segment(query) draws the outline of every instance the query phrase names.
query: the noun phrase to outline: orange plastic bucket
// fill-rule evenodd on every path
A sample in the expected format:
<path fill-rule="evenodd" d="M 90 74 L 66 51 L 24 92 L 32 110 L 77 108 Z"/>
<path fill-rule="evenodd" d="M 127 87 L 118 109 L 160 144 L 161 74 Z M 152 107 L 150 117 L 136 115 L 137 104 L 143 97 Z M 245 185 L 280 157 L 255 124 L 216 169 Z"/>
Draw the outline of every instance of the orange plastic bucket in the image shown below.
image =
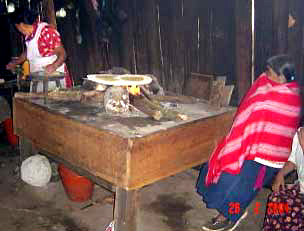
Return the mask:
<path fill-rule="evenodd" d="M 90 199 L 91 199 L 93 192 L 94 184 L 88 178 L 79 175 L 67 168 L 62 164 L 60 164 L 58 168 L 59 173 L 65 190 L 70 200 L 77 202 L 84 202 Z"/>
<path fill-rule="evenodd" d="M 3 121 L 3 124 L 6 135 L 6 138 L 9 143 L 14 146 L 16 146 L 18 143 L 18 135 L 17 137 L 14 133 L 13 126 L 13 122 L 12 118 L 10 118 Z"/>

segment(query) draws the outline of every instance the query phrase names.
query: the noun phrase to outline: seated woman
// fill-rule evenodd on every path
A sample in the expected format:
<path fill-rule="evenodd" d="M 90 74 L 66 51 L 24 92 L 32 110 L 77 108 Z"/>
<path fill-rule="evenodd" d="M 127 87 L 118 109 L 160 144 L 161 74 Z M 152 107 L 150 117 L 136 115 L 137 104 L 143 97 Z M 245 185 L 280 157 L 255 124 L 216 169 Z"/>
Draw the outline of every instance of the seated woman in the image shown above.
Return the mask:
<path fill-rule="evenodd" d="M 304 156 L 303 152 L 304 144 L 304 128 L 300 128 L 294 137 L 292 145 L 292 149 L 291 154 L 288 160 L 285 164 L 283 168 L 278 173 L 273 184 L 272 188 L 274 192 L 270 196 L 267 205 L 267 209 L 263 230 L 266 231 L 280 230 L 281 231 L 299 231 L 304 230 Z M 284 176 L 286 175 L 296 168 L 298 175 L 298 182 L 292 185 L 284 185 Z"/>
<path fill-rule="evenodd" d="M 290 152 L 293 137 L 299 125 L 301 108 L 303 110 L 299 89 L 304 90 L 298 86 L 303 82 L 295 77 L 294 65 L 288 56 L 284 55 L 268 58 L 266 66 L 267 70 L 254 83 L 242 101 L 235 116 L 231 130 L 228 134 L 218 145 L 212 154 L 208 164 L 201 168 L 197 184 L 197 190 L 206 204 L 208 208 L 216 209 L 219 213 L 219 215 L 203 226 L 203 230 L 234 230 L 242 219 L 247 215 L 246 209 L 256 196 L 260 188 L 271 183 L 273 179 L 288 159 Z"/>

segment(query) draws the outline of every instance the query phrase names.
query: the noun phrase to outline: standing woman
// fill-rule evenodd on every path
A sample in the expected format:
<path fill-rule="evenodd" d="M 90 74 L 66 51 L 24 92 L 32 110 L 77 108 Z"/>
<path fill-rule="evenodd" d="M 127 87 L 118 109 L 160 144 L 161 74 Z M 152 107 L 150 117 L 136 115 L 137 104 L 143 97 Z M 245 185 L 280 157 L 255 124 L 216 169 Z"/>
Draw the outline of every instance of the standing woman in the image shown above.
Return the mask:
<path fill-rule="evenodd" d="M 18 58 L 13 60 L 7 64 L 6 68 L 10 70 L 15 70 L 16 66 L 23 63 L 27 58 L 30 64 L 30 73 L 43 71 L 47 74 L 51 74 L 55 72 L 55 71 L 64 73 L 65 79 L 60 83 L 65 87 L 72 87 L 72 81 L 66 66 L 64 62 L 66 58 L 66 53 L 61 41 L 58 31 L 49 24 L 42 22 L 37 21 L 38 15 L 31 11 L 27 9 L 18 9 L 10 15 L 11 23 L 15 26 L 17 30 L 25 36 L 26 49 Z M 56 86 L 53 80 L 49 84 L 49 90 Z M 42 90 L 42 83 L 40 83 L 40 87 L 38 84 L 38 89 Z"/>
<path fill-rule="evenodd" d="M 280 55 L 269 58 L 266 65 L 266 72 L 261 75 L 255 82 L 249 90 L 239 106 L 230 131 L 226 137 L 220 142 L 212 154 L 208 163 L 201 169 L 197 184 L 197 190 L 208 207 L 218 210 L 219 215 L 203 226 L 203 230 L 234 230 L 242 219 L 246 217 L 247 213 L 246 209 L 256 196 L 260 188 L 270 184 L 280 169 L 288 159 L 291 147 L 292 139 L 299 125 L 301 115 L 303 88 L 302 80 L 297 79 L 295 75 L 294 65 L 288 56 L 284 55 Z"/>

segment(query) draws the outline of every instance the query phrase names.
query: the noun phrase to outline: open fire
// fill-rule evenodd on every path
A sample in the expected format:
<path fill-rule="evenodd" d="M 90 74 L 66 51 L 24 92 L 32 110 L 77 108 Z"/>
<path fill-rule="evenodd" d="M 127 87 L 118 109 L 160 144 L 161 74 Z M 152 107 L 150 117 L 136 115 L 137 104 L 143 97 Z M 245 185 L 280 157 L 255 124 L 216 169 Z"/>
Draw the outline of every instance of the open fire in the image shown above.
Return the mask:
<path fill-rule="evenodd" d="M 100 80 L 97 84 L 95 90 L 100 92 L 104 92 L 103 102 L 105 110 L 108 113 L 114 114 L 118 115 L 129 116 L 129 113 L 138 113 L 139 111 L 147 115 L 155 120 L 159 120 L 163 118 L 168 119 L 176 120 L 177 119 L 186 120 L 187 116 L 176 111 L 167 106 L 163 106 L 160 101 L 155 98 L 156 94 L 161 93 L 160 89 L 162 89 L 156 80 L 154 80 L 154 83 L 141 84 L 131 83 L 133 81 L 134 83 L 136 79 L 131 81 L 129 75 L 127 80 L 125 79 L 128 77 L 122 76 L 119 78 L 116 76 L 114 80 L 110 81 L 109 78 L 105 78 L 104 76 L 99 76 L 101 77 L 107 80 L 105 84 L 100 84 Z M 129 85 L 122 81 L 118 82 L 125 77 L 124 81 L 129 80 Z"/>
<path fill-rule="evenodd" d="M 135 96 L 141 95 L 140 94 L 140 87 L 135 85 L 130 86 L 132 87 L 127 86 L 127 89 L 129 93 Z"/>

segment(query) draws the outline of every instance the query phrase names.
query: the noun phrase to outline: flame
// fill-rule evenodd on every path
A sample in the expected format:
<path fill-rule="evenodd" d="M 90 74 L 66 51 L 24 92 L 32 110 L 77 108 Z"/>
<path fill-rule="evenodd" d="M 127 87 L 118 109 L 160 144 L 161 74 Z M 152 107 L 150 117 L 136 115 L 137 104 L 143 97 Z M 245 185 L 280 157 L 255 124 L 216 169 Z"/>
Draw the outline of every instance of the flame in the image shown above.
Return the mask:
<path fill-rule="evenodd" d="M 135 95 L 140 95 L 140 87 L 135 85 L 133 85 L 130 87 L 127 86 L 127 89 L 130 94 Z"/>
<path fill-rule="evenodd" d="M 105 86 L 101 84 L 98 84 L 95 89 L 95 90 L 100 91 L 104 91 L 105 90 Z"/>

